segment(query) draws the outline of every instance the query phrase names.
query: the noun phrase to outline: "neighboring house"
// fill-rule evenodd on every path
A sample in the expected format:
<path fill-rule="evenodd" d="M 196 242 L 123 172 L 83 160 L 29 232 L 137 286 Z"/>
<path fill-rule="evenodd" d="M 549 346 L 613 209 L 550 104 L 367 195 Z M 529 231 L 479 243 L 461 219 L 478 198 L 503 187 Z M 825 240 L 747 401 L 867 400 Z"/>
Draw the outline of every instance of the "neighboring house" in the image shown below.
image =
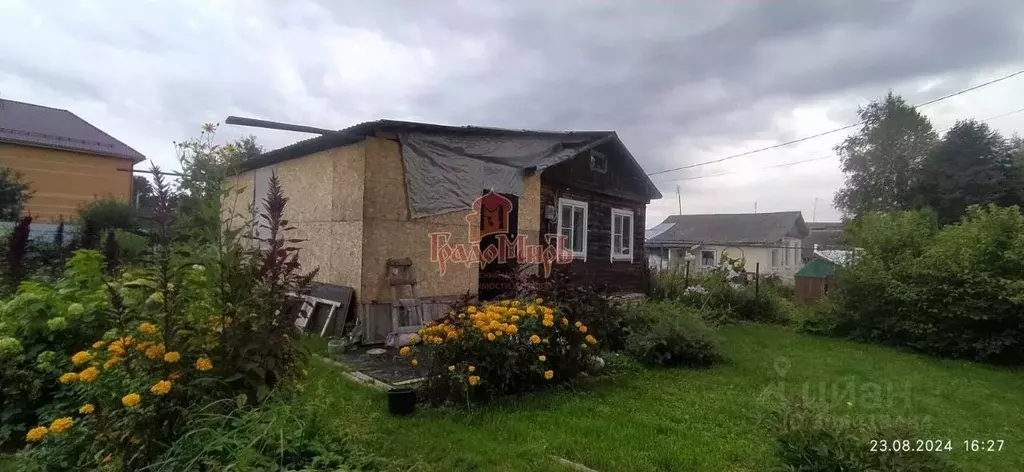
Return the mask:
<path fill-rule="evenodd" d="M 805 264 L 815 257 L 814 252 L 815 245 L 822 249 L 839 247 L 844 229 L 843 223 L 829 222 L 821 223 L 816 222 L 812 223 L 807 223 L 809 234 L 803 241 L 802 259 Z"/>
<path fill-rule="evenodd" d="M 663 267 L 681 267 L 689 257 L 692 270 L 697 271 L 717 266 L 722 260 L 724 254 L 731 258 L 742 258 L 745 262 L 745 271 L 753 273 L 759 267 L 761 273 L 775 273 L 787 280 L 792 280 L 793 274 L 802 265 L 801 256 L 802 240 L 809 234 L 800 212 L 777 212 L 772 213 L 684 215 L 671 215 L 648 232 L 646 246 L 652 265 Z"/>
<path fill-rule="evenodd" d="M 446 311 L 448 302 L 467 293 L 491 298 L 504 288 L 499 278 L 515 265 L 496 261 L 482 266 L 472 259 L 503 237 L 524 243 L 515 253 L 532 257 L 555 252 L 554 240 L 545 235 L 565 237 L 564 264 L 554 264 L 551 270 L 571 273 L 573 281 L 602 284 L 617 292 L 645 292 L 646 277 L 643 235 L 646 205 L 661 194 L 614 132 L 549 132 L 450 126 L 387 120 L 360 124 L 274 150 L 245 162 L 243 172 L 233 178 L 233 187 L 247 189 L 226 206 L 242 213 L 255 202 L 262 201 L 272 172 L 276 174 L 289 201 L 286 215 L 298 238 L 303 238 L 301 260 L 308 268 L 319 267 L 317 282 L 352 287 L 368 341 L 379 341 L 395 327 L 387 314 L 392 302 L 392 286 L 388 273 L 389 260 L 408 259 L 415 275 L 417 299 L 434 300 L 436 309 Z M 530 262 L 530 270 L 544 270 Z"/>
<path fill-rule="evenodd" d="M 69 111 L 0 98 L 0 167 L 9 168 L 21 173 L 32 193 L 24 212 L 40 223 L 54 222 L 61 218 L 73 219 L 79 208 L 98 197 L 112 196 L 126 200 L 130 198 L 133 165 L 146 160 L 143 155 Z"/>

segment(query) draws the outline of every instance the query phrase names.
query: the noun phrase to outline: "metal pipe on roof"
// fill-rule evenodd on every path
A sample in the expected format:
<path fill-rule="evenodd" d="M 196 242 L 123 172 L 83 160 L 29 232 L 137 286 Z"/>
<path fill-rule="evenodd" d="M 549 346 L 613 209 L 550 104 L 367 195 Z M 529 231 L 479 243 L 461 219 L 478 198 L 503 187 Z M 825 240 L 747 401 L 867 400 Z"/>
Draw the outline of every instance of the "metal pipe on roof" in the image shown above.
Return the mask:
<path fill-rule="evenodd" d="M 335 135 L 346 134 L 339 131 L 301 125 L 249 118 L 233 116 L 228 116 L 225 120 L 225 124 L 280 130 L 323 135 Z"/>

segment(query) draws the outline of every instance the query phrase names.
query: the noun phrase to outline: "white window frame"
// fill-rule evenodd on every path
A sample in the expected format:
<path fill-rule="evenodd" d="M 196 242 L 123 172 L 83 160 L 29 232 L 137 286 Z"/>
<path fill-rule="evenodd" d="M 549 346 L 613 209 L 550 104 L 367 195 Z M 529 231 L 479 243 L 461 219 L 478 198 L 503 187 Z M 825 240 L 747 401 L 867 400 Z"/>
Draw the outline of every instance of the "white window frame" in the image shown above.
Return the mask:
<path fill-rule="evenodd" d="M 718 262 L 718 251 L 711 249 L 699 249 L 700 263 L 701 267 L 715 267 Z M 712 253 L 712 260 L 710 265 L 704 265 L 704 252 L 708 252 Z"/>
<path fill-rule="evenodd" d="M 633 262 L 634 246 L 634 214 L 633 210 L 613 208 L 611 211 L 610 252 L 610 261 L 626 261 Z M 623 232 L 628 231 L 630 244 L 628 254 L 616 253 L 616 249 L 614 244 L 615 240 L 615 219 L 617 216 L 629 218 L 629 222 L 628 229 L 624 227 Z"/>
<path fill-rule="evenodd" d="M 581 259 L 586 262 L 587 252 L 587 248 L 588 206 L 587 202 L 563 198 L 558 198 L 558 220 L 557 235 L 564 236 L 562 233 L 563 229 L 563 207 L 580 208 L 583 210 L 583 216 L 582 251 L 577 251 L 573 248 L 573 255 L 574 259 Z M 574 236 L 578 229 L 574 225 L 572 229 Z"/>

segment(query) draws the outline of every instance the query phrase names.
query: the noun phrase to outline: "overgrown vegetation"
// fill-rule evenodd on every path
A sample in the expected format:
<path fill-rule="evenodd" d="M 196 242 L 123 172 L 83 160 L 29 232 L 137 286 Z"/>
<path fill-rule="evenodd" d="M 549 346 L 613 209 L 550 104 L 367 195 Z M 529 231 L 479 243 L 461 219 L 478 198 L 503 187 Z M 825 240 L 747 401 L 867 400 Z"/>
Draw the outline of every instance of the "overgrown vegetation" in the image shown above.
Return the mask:
<path fill-rule="evenodd" d="M 990 206 L 971 208 L 960 222 L 940 228 L 935 214 L 927 211 L 869 214 L 851 229 L 856 245 L 863 249 L 852 266 L 839 272 L 840 289 L 833 308 L 825 310 L 808 324 L 811 329 L 868 341 L 914 348 L 935 355 L 988 362 L 1024 364 L 1024 280 L 1020 279 L 1024 271 L 1024 218 L 1017 207 L 1002 208 Z"/>
<path fill-rule="evenodd" d="M 651 365 L 705 367 L 724 361 L 716 338 L 712 330 L 707 327 L 700 310 L 680 301 L 661 301 L 658 302 L 639 303 L 629 307 L 624 321 L 626 334 L 626 351 L 639 361 Z"/>

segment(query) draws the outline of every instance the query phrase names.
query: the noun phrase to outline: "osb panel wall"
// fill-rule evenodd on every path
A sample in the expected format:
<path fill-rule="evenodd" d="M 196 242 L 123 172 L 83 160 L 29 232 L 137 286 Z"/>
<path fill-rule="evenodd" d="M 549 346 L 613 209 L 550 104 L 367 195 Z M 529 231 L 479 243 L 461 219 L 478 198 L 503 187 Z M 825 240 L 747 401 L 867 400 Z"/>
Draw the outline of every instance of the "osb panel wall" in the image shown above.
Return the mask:
<path fill-rule="evenodd" d="M 363 219 L 365 183 L 365 170 L 366 164 L 365 141 L 348 146 L 327 151 L 333 156 L 333 173 L 334 177 L 332 197 L 332 221 L 359 221 Z"/>
<path fill-rule="evenodd" d="M 541 179 L 540 174 L 536 174 L 524 178 L 523 189 L 523 195 L 520 200 L 519 217 L 518 223 L 520 231 L 539 231 L 542 214 L 541 203 Z"/>
<path fill-rule="evenodd" d="M 387 281 L 386 262 L 388 258 L 411 258 L 418 282 L 417 295 L 424 297 L 443 297 L 463 294 L 467 292 L 476 293 L 479 271 L 476 265 L 469 266 L 449 264 L 445 274 L 441 276 L 437 263 L 431 262 L 430 232 L 450 232 L 453 243 L 467 243 L 468 228 L 466 219 L 470 210 L 423 218 L 410 219 L 401 153 L 397 141 L 379 138 L 370 138 L 364 142 L 365 160 L 365 191 L 363 205 L 364 218 L 361 302 L 390 300 L 390 286 Z"/>
<path fill-rule="evenodd" d="M 0 144 L 0 167 L 11 168 L 22 173 L 23 181 L 28 183 L 33 194 L 25 206 L 25 213 L 32 216 L 36 222 L 55 222 L 61 218 L 70 219 L 75 217 L 79 208 L 99 197 L 111 196 L 124 200 L 130 197 L 132 173 L 117 170 L 132 168 L 133 161 L 73 152 L 6 144 Z"/>
<path fill-rule="evenodd" d="M 286 218 L 291 222 L 326 222 L 332 220 L 332 203 L 334 191 L 334 162 L 335 152 L 329 150 L 278 163 L 274 168 L 285 196 L 289 198 L 286 210 Z M 257 202 L 262 201 L 263 196 L 257 196 Z"/>
<path fill-rule="evenodd" d="M 466 244 L 465 225 L 440 224 L 415 221 L 393 221 L 378 219 L 366 219 L 364 223 L 362 302 L 391 301 L 386 269 L 387 258 L 408 258 L 412 260 L 418 283 L 416 289 L 418 297 L 445 297 L 477 292 L 479 271 L 477 264 L 471 265 L 448 263 L 443 276 L 438 265 L 430 260 L 431 250 L 429 234 L 433 232 L 451 232 L 452 243 Z"/>
<path fill-rule="evenodd" d="M 356 299 L 361 300 L 362 269 L 363 247 L 363 223 L 359 221 L 335 221 L 331 225 L 330 241 L 333 242 L 329 256 L 330 275 L 323 280 L 328 283 L 352 287 L 355 292 Z"/>

